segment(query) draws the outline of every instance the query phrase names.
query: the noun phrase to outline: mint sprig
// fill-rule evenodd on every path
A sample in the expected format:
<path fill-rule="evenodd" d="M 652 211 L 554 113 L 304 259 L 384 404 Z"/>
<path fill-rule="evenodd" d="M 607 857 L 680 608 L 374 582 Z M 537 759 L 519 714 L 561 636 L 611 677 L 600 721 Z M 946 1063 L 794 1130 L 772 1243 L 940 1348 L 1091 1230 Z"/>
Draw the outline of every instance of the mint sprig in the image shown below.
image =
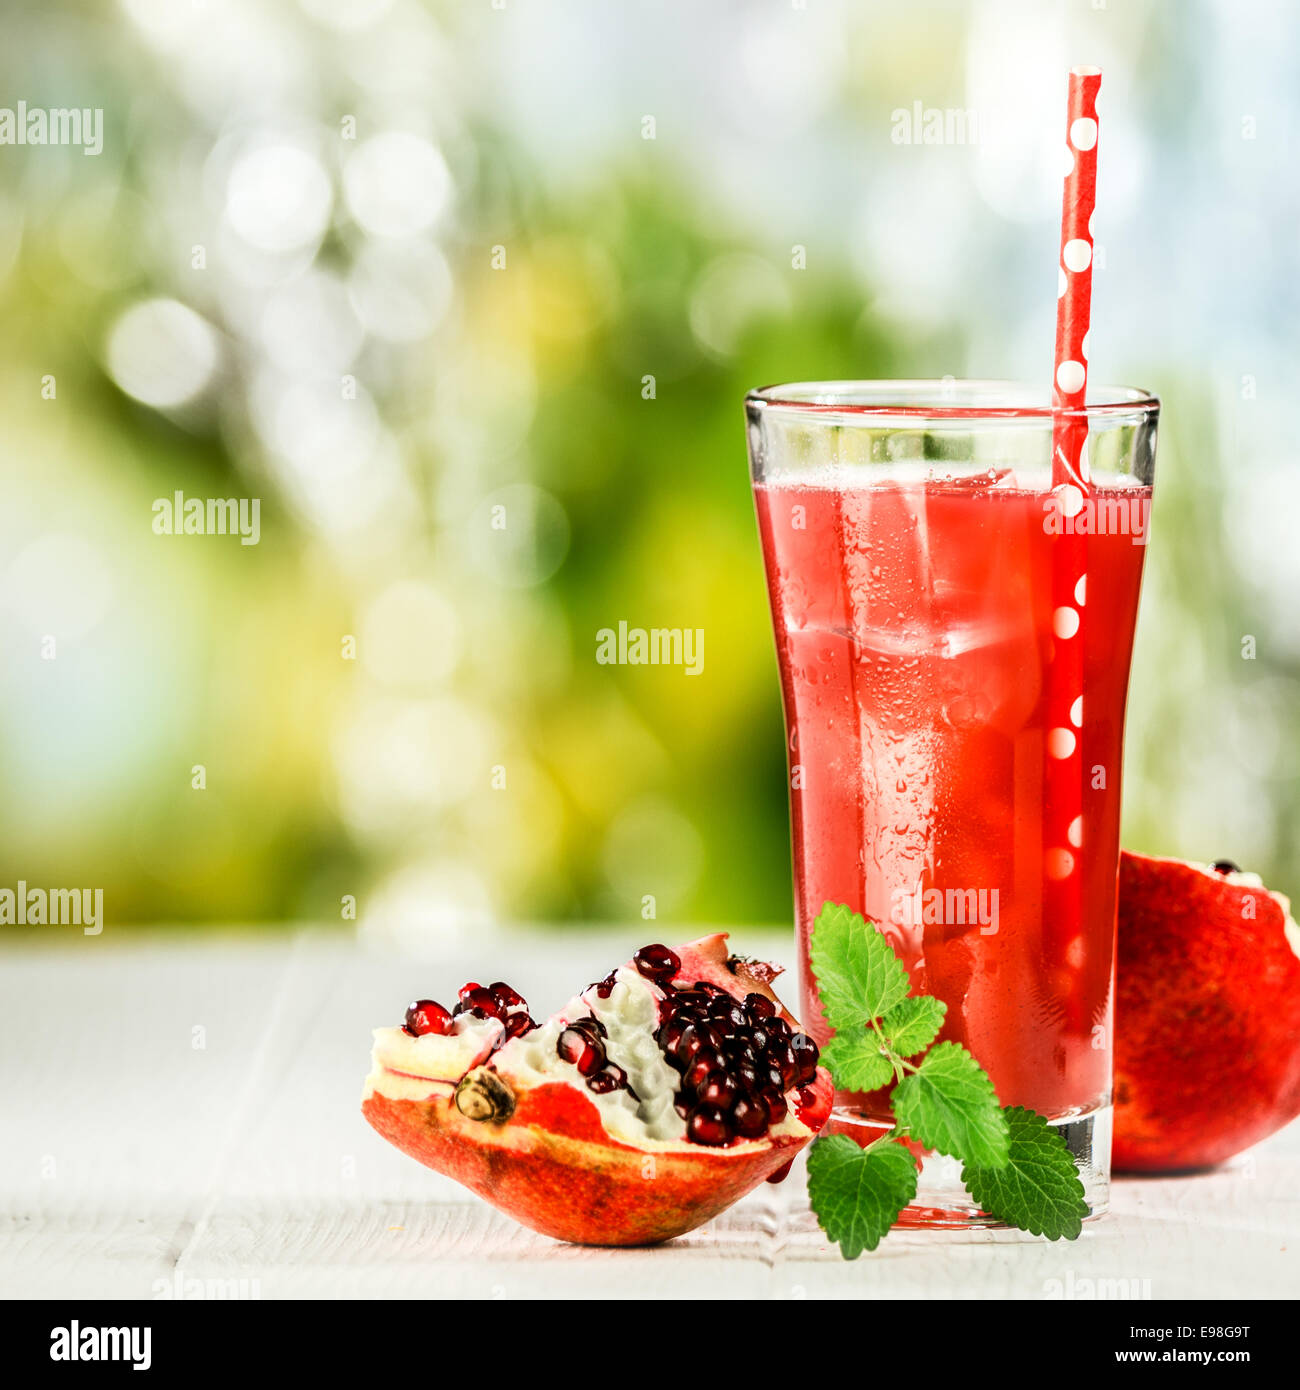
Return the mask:
<path fill-rule="evenodd" d="M 993 1169 L 1004 1165 L 1009 1155 L 1010 1134 L 991 1080 L 968 1051 L 955 1042 L 943 1042 L 926 1053 L 919 1065 L 899 1082 L 891 1098 L 897 1122 L 922 1144 L 941 1153 Z"/>
<path fill-rule="evenodd" d="M 826 903 L 816 920 L 811 948 L 812 963 L 824 1011 L 847 1031 L 879 1018 L 909 995 L 910 984 L 905 968 L 884 937 L 874 927 L 868 932 L 864 918 L 843 905 Z"/>
<path fill-rule="evenodd" d="M 809 1153 L 808 1168 L 810 1188 L 815 1185 L 823 1197 L 817 1212 L 820 1223 L 832 1240 L 839 1244 L 845 1259 L 855 1259 L 865 1250 L 874 1250 L 888 1232 L 901 1210 L 915 1198 L 918 1172 L 910 1154 L 899 1144 L 878 1140 L 865 1150 L 844 1134 L 817 1140 Z"/>
<path fill-rule="evenodd" d="M 912 1057 L 928 1048 L 941 1029 L 947 1008 L 943 1002 L 930 996 L 916 996 L 906 998 L 886 1013 L 881 1020 L 881 1030 L 892 1052 L 902 1058 Z"/>
<path fill-rule="evenodd" d="M 856 1034 L 836 1034 L 822 1050 L 820 1060 L 831 1072 L 837 1086 L 842 1089 L 864 1092 L 874 1091 L 897 1079 L 894 1059 L 877 1033 L 860 1032 Z"/>
<path fill-rule="evenodd" d="M 1063 1137 L 1038 1113 L 1019 1107 L 1009 1107 L 1004 1112 L 1011 1133 L 1008 1162 L 1000 1167 L 987 1167 L 967 1162 L 963 1167 L 962 1180 L 972 1197 L 1001 1220 L 1049 1239 L 1075 1239 L 1080 1235 L 1082 1219 L 1088 1212 L 1077 1167 Z"/>
<path fill-rule="evenodd" d="M 810 955 L 824 1012 L 835 1034 L 821 1054 L 839 1089 L 867 1092 L 893 1085 L 889 1098 L 896 1128 L 864 1148 L 844 1134 L 815 1139 L 809 1154 L 809 1196 L 820 1225 L 848 1260 L 876 1247 L 917 1192 L 917 1164 L 905 1140 L 961 1160 L 963 1181 L 972 1198 L 992 1217 L 1049 1239 L 1077 1238 L 1087 1209 L 1077 1167 L 1063 1139 L 1042 1116 L 1020 1107 L 1001 1108 L 990 1077 L 967 1050 L 951 1040 L 936 1044 L 947 1006 L 928 995 L 911 995 L 908 972 L 876 924 L 842 904 L 825 904 L 814 925 Z"/>

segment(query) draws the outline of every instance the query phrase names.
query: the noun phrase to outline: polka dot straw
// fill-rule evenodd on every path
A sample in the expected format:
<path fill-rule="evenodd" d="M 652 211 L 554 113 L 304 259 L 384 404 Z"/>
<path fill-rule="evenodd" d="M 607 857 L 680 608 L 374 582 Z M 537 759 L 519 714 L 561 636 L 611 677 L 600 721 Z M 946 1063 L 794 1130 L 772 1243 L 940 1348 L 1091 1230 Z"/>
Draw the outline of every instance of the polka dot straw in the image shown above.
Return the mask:
<path fill-rule="evenodd" d="M 1082 414 L 1058 415 L 1054 423 L 1052 485 L 1063 524 L 1054 538 L 1053 575 L 1053 654 L 1048 689 L 1044 827 L 1044 946 L 1051 963 L 1070 972 L 1082 967 L 1086 947 L 1080 890 L 1082 878 L 1079 859 L 1083 844 L 1083 627 L 1086 598 L 1087 534 L 1075 534 L 1069 520 L 1083 510 L 1091 491 L 1087 454 L 1087 420 Z M 1102 76 L 1097 68 L 1074 68 L 1069 73 L 1066 160 L 1064 176 L 1053 399 L 1054 410 L 1081 411 L 1085 407 L 1093 257 L 1092 218 L 1094 210 L 1098 135 L 1096 99 Z M 1062 993 L 1067 1000 L 1081 997 L 1063 978 Z M 1075 1026 L 1084 1027 L 1088 1020 L 1074 1019 Z"/>

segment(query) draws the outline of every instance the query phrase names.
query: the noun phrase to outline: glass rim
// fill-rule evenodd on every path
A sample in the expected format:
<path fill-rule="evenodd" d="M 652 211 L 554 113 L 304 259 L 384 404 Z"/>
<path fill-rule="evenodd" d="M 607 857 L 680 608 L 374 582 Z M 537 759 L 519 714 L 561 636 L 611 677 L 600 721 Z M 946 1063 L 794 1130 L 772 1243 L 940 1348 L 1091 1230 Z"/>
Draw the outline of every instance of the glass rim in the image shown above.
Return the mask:
<path fill-rule="evenodd" d="M 752 389 L 745 396 L 747 406 L 813 416 L 834 415 L 863 418 L 865 422 L 884 419 L 923 420 L 979 420 L 1049 422 L 1062 418 L 1089 419 L 1158 415 L 1161 400 L 1153 393 L 1142 388 L 1101 386 L 1095 389 L 1095 397 L 1081 406 L 1053 408 L 1047 387 L 1013 380 L 941 378 L 937 379 L 857 380 L 791 382 Z M 854 399 L 855 396 L 880 396 L 880 400 Z"/>

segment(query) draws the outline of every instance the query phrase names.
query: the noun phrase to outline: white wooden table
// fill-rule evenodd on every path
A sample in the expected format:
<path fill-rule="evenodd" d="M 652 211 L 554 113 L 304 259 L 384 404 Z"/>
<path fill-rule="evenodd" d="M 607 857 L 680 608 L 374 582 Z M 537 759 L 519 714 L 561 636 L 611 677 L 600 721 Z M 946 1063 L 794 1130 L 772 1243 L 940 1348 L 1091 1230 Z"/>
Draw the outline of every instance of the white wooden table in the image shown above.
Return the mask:
<path fill-rule="evenodd" d="M 849 1265 L 824 1241 L 807 1207 L 800 1167 L 783 1186 L 766 1186 L 704 1229 L 656 1250 L 603 1251 L 566 1246 L 529 1232 L 384 1144 L 362 1121 L 357 1108 L 372 1026 L 397 1021 L 411 996 L 450 997 L 465 978 L 510 980 L 543 1016 L 640 944 L 643 933 L 508 933 L 448 946 L 435 961 L 370 952 L 340 934 L 113 937 L 111 928 L 98 938 L 61 937 L 45 946 L 6 946 L 0 954 L 0 1296 L 152 1298 L 179 1280 L 247 1281 L 222 1288 L 256 1297 L 503 1297 L 725 1295 L 731 1297 L 1089 1297 L 1092 1291 L 1153 1297 L 1272 1298 L 1300 1295 L 1300 1126 L 1294 1126 L 1221 1171 L 1184 1180 L 1119 1181 L 1111 1214 L 1074 1243 L 1051 1244 L 1005 1233 L 894 1233 L 876 1253 Z M 740 948 L 789 959 L 789 940 L 743 932 Z"/>

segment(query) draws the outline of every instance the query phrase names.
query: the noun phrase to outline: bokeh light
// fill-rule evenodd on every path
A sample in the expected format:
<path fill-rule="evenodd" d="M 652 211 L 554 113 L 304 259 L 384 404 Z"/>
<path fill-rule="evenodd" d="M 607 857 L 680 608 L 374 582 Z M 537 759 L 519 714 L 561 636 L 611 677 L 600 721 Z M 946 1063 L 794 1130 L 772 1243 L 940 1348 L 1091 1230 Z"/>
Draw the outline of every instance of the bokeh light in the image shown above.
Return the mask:
<path fill-rule="evenodd" d="M 175 300 L 154 299 L 133 306 L 122 314 L 111 330 L 106 349 L 107 368 L 114 381 L 124 392 L 145 404 L 159 408 L 179 407 L 205 389 L 218 364 L 219 344 L 215 331 L 199 314 Z"/>
<path fill-rule="evenodd" d="M 226 211 L 231 226 L 244 241 L 258 250 L 275 253 L 295 250 L 318 242 L 328 224 L 332 200 L 331 181 L 321 164 L 309 151 L 282 143 L 249 150 L 235 165 L 229 176 Z"/>
<path fill-rule="evenodd" d="M 428 141 L 407 131 L 390 131 L 364 141 L 348 159 L 344 169 L 344 187 L 350 214 L 367 232 L 386 237 L 409 237 L 429 229 L 443 213 L 451 196 L 451 176 L 441 153 Z"/>

